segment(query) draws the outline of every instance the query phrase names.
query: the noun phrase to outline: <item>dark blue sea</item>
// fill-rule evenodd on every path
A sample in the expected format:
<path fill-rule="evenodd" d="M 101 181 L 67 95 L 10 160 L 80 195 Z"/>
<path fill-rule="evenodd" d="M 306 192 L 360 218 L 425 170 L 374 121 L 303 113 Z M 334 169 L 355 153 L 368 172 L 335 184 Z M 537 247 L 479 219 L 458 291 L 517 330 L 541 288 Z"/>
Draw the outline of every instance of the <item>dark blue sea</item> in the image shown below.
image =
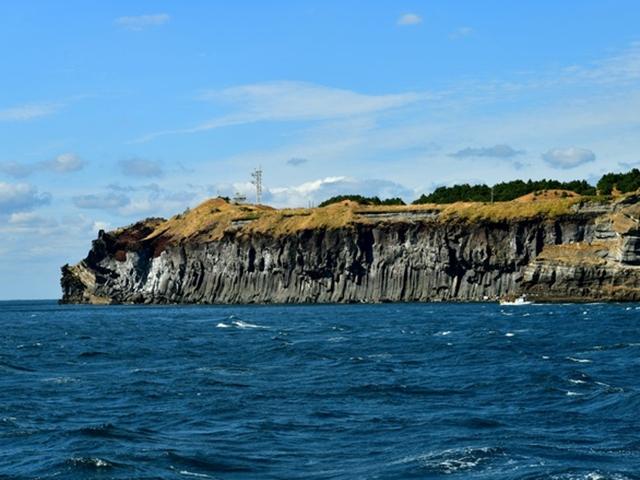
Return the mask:
<path fill-rule="evenodd" d="M 59 306 L 52 302 L 1 302 L 0 307 L 0 479 L 414 479 L 640 479 L 640 306 L 632 304 L 551 305 L 511 307 L 483 304 L 413 304 L 314 306 L 138 306 Z"/>

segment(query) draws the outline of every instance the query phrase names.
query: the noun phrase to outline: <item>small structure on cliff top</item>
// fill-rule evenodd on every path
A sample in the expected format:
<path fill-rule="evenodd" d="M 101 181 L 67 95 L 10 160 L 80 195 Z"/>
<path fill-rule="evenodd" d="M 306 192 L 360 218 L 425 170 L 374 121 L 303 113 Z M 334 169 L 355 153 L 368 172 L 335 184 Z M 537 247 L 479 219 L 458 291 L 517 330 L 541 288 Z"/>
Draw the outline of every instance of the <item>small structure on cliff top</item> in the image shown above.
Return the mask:
<path fill-rule="evenodd" d="M 243 194 L 237 191 L 232 199 L 232 203 L 236 205 L 241 205 L 246 203 L 247 199 L 246 195 Z"/>

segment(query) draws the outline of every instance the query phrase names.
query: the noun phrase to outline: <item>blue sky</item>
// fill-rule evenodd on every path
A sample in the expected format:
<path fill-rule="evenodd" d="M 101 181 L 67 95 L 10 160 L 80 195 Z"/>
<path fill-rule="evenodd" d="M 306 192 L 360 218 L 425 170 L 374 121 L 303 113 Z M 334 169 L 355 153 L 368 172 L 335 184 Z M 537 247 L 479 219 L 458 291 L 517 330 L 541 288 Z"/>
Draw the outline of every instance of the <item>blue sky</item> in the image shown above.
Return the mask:
<path fill-rule="evenodd" d="M 45 1 L 1 2 L 0 7 L 0 208 L 0 298 L 58 298 L 59 266 L 83 259 L 98 229 L 118 227 L 148 216 L 170 216 L 217 194 L 250 193 L 249 172 L 259 164 L 264 168 L 265 202 L 275 206 L 305 206 L 342 192 L 413 198 L 438 186 L 458 182 L 494 182 L 518 178 L 597 179 L 603 172 L 629 169 L 640 161 L 640 4 L 636 1 L 396 1 L 88 1 Z"/>

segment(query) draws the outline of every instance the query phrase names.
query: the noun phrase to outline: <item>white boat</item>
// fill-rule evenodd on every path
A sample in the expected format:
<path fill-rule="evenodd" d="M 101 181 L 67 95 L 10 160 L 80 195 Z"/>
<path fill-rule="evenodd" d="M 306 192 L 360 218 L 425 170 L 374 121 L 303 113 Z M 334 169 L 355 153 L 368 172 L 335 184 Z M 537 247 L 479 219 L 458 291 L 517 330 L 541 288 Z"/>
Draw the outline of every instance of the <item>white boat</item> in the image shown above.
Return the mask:
<path fill-rule="evenodd" d="M 533 302 L 528 300 L 523 296 L 517 298 L 512 300 L 510 300 L 504 299 L 499 301 L 500 305 L 511 306 L 518 306 L 529 305 L 533 303 Z"/>

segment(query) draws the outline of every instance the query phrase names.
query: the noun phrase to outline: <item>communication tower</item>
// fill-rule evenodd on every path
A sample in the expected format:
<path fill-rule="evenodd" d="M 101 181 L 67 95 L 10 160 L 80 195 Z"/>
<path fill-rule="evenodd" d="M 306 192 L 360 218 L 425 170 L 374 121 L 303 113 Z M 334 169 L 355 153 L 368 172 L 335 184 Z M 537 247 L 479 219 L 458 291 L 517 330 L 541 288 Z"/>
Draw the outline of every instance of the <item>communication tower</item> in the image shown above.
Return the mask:
<path fill-rule="evenodd" d="M 262 190 L 263 186 L 262 184 L 263 172 L 261 167 L 256 168 L 251 174 L 252 179 L 251 183 L 255 186 L 256 192 L 256 204 L 261 204 Z"/>

